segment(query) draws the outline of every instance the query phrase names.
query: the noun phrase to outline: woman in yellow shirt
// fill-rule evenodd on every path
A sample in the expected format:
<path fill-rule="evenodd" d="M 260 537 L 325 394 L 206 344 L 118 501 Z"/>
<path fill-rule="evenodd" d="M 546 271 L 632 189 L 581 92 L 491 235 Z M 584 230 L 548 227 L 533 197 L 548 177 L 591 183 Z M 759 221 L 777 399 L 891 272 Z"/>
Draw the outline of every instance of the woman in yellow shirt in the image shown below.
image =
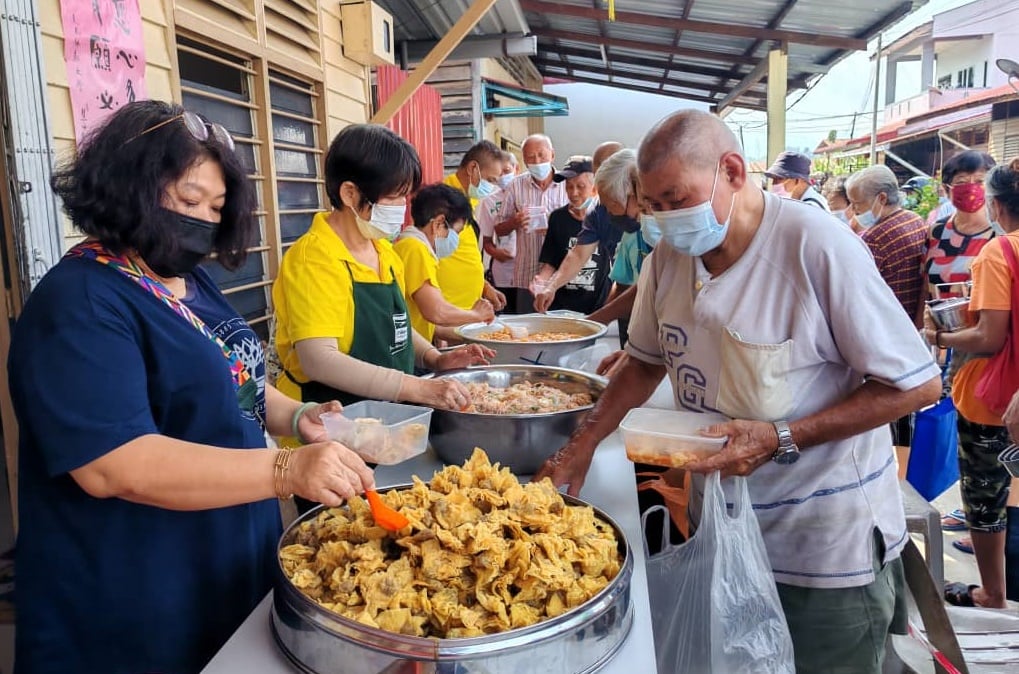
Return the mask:
<path fill-rule="evenodd" d="M 407 141 L 383 126 L 362 124 L 348 126 L 335 137 L 325 158 L 326 189 L 333 211 L 316 214 L 311 227 L 286 254 L 272 292 L 276 314 L 276 342 L 283 371 L 276 384 L 285 394 L 308 401 L 337 399 L 346 404 L 362 399 L 400 400 L 454 409 L 462 408 L 468 401 L 468 392 L 459 382 L 413 377 L 415 367 L 438 371 L 485 363 L 495 353 L 476 344 L 442 354 L 410 326 L 404 294 L 404 266 L 389 242 L 399 233 L 405 216 L 407 196 L 420 185 L 421 169 L 416 151 Z"/>
<path fill-rule="evenodd" d="M 471 213 L 470 201 L 459 190 L 444 184 L 435 184 L 423 188 L 415 194 L 411 208 L 413 226 L 405 229 L 392 247 L 404 263 L 405 273 L 405 297 L 408 304 L 412 328 L 431 342 L 437 326 L 454 327 L 473 322 L 491 322 L 495 317 L 493 305 L 487 299 L 477 299 L 468 311 L 451 303 L 445 298 L 438 279 L 439 263 L 455 252 L 460 244 L 460 236 Z"/>

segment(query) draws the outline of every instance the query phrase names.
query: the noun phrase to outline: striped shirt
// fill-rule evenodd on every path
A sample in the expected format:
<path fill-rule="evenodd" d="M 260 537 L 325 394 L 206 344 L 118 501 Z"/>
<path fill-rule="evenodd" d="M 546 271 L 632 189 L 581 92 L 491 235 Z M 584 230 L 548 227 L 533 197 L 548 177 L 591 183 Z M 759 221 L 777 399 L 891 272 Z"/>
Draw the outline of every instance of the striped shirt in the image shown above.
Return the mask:
<path fill-rule="evenodd" d="M 861 238 L 870 248 L 882 277 L 892 290 L 909 317 L 913 319 L 918 312 L 925 280 L 922 271 L 927 251 L 928 228 L 920 216 L 906 209 L 900 209 L 882 219 L 861 234 Z"/>
<path fill-rule="evenodd" d="M 546 218 L 553 211 L 567 204 L 568 200 L 565 188 L 565 181 L 559 183 L 553 182 L 544 190 L 535 182 L 529 173 L 524 173 L 513 180 L 505 189 L 500 221 L 504 222 L 510 218 L 518 211 L 533 206 L 543 206 Z M 526 289 L 539 269 L 539 256 L 547 229 L 531 231 L 526 227 L 517 231 L 516 250 L 511 287 Z"/>

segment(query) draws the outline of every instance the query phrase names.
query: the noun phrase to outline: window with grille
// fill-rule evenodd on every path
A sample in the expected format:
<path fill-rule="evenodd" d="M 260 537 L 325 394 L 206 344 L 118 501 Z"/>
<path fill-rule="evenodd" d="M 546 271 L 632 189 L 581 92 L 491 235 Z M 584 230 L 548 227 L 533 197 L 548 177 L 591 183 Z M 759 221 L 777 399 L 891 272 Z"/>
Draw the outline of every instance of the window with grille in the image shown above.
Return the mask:
<path fill-rule="evenodd" d="M 284 247 L 288 246 L 309 229 L 314 214 L 325 206 L 322 173 L 322 151 L 319 144 L 320 124 L 315 113 L 318 94 L 313 86 L 285 74 L 270 70 L 269 94 L 272 120 L 272 145 L 275 167 L 280 233 L 280 239 Z"/>
<path fill-rule="evenodd" d="M 213 261 L 205 267 L 236 311 L 245 318 L 262 338 L 267 338 L 269 311 L 268 290 L 272 280 L 268 267 L 266 228 L 266 212 L 264 208 L 265 172 L 259 148 L 265 140 L 259 137 L 257 118 L 259 111 L 253 95 L 256 72 L 250 61 L 182 38 L 178 42 L 178 59 L 183 106 L 225 126 L 235 139 L 236 151 L 256 188 L 259 205 L 257 211 L 258 235 L 244 265 L 231 273 Z"/>

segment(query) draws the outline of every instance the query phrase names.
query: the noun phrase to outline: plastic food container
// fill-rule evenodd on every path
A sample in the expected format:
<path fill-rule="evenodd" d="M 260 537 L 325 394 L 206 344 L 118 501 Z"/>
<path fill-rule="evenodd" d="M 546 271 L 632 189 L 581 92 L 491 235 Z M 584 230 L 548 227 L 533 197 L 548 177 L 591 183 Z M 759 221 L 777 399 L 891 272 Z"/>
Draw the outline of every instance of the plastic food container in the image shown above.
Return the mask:
<path fill-rule="evenodd" d="M 327 413 L 322 415 L 322 420 L 330 439 L 340 442 L 355 452 L 367 462 L 384 465 L 396 464 L 424 452 L 427 447 L 432 408 L 377 401 L 362 401 L 344 407 L 343 413 Z"/>
<path fill-rule="evenodd" d="M 726 442 L 726 438 L 709 438 L 699 435 L 699 429 L 730 420 L 721 415 L 649 408 L 636 408 L 630 411 L 619 426 L 626 450 L 627 457 L 633 462 L 680 468 L 692 462 L 720 452 Z"/>
<path fill-rule="evenodd" d="M 548 228 L 547 215 L 544 206 L 528 206 L 526 211 L 528 216 L 528 223 L 527 227 L 528 231 L 533 231 L 544 230 Z"/>
<path fill-rule="evenodd" d="M 611 355 L 612 351 L 611 347 L 602 343 L 595 344 L 559 358 L 558 365 L 563 368 L 585 372 L 596 373 L 598 366 L 605 357 Z"/>

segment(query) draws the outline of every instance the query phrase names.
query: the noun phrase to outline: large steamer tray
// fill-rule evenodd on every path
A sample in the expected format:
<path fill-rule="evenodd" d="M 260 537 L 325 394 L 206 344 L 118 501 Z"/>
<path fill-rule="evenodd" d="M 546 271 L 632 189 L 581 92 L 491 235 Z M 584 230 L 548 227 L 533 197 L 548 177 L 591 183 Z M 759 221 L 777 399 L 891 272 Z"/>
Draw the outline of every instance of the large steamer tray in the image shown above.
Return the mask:
<path fill-rule="evenodd" d="M 607 327 L 603 324 L 585 319 L 537 314 L 516 316 L 499 316 L 496 325 L 477 323 L 460 326 L 454 332 L 466 342 L 482 344 L 495 350 L 497 355 L 491 360 L 492 364 L 515 365 L 558 365 L 561 358 L 593 344 L 606 333 Z M 530 342 L 491 340 L 478 336 L 498 329 L 499 322 L 508 327 L 525 327 L 530 335 L 542 332 L 559 332 L 577 334 L 577 339 L 550 342 Z"/>
<path fill-rule="evenodd" d="M 562 495 L 567 504 L 592 507 L 598 517 L 612 526 L 624 558 L 619 573 L 600 593 L 585 603 L 559 616 L 531 626 L 486 636 L 458 639 L 439 639 L 401 635 L 367 626 L 323 608 L 298 590 L 286 577 L 278 553 L 292 542 L 298 525 L 316 517 L 324 506 L 311 510 L 288 527 L 281 538 L 277 551 L 276 580 L 271 619 L 271 627 L 278 647 L 303 673 L 313 674 L 532 674 L 539 671 L 560 674 L 591 674 L 602 668 L 621 648 L 633 624 L 633 610 L 630 598 L 633 556 L 622 529 L 605 513 L 578 498 Z M 395 489 L 408 489 L 411 485 L 400 485 Z"/>

